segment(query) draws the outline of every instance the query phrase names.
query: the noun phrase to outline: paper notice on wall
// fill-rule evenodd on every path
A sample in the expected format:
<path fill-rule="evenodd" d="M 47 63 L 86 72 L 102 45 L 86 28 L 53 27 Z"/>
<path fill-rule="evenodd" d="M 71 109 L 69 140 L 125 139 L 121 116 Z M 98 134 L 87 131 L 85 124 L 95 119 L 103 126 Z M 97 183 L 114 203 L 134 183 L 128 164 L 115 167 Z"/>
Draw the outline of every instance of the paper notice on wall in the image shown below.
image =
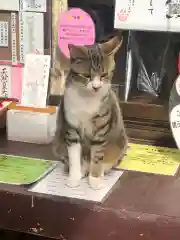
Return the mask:
<path fill-rule="evenodd" d="M 26 57 L 24 71 L 23 75 L 22 94 L 22 99 L 21 104 L 25 106 L 44 107 L 46 106 L 47 95 L 49 78 L 50 62 L 50 56 L 48 55 L 32 54 L 27 54 Z"/>
<path fill-rule="evenodd" d="M 19 16 L 20 36 L 20 62 L 24 64 L 26 54 L 38 51 L 40 54 L 44 54 L 44 18 L 43 13 L 27 12 L 19 12 Z"/>
<path fill-rule="evenodd" d="M 0 10 L 15 11 L 19 11 L 19 0 L 1 0 L 0 6 Z"/>
<path fill-rule="evenodd" d="M 16 17 L 17 17 L 16 13 L 13 13 L 12 11 L 11 16 L 11 43 L 12 47 L 11 45 L 12 60 L 12 64 L 17 64 L 17 48 L 16 33 Z"/>
<path fill-rule="evenodd" d="M 39 12 L 46 12 L 46 0 L 20 0 L 20 10 L 23 11 Z"/>
<path fill-rule="evenodd" d="M 1 65 L 0 66 L 0 97 L 7 97 L 11 96 L 11 77 L 12 79 L 11 74 L 11 66 Z"/>
<path fill-rule="evenodd" d="M 180 1 L 178 0 L 166 1 L 168 0 L 156 0 L 158 1 L 150 0 L 122 0 L 120 1 L 116 0 L 115 7 L 115 19 L 114 23 L 116 28 L 120 29 L 139 30 L 163 31 L 180 32 L 179 24 L 180 14 Z"/>
<path fill-rule="evenodd" d="M 8 47 L 8 22 L 6 21 L 0 21 L 0 47 Z"/>
<path fill-rule="evenodd" d="M 30 191 L 35 192 L 54 195 L 66 197 L 71 198 L 81 199 L 98 202 L 101 202 L 119 179 L 123 172 L 121 171 L 112 171 L 107 175 L 104 178 L 104 187 L 100 190 L 94 190 L 89 187 L 87 178 L 82 179 L 81 185 L 75 188 L 71 188 L 66 186 L 68 177 L 64 172 L 63 165 L 59 164 L 51 173 L 31 189 L 30 190 Z"/>

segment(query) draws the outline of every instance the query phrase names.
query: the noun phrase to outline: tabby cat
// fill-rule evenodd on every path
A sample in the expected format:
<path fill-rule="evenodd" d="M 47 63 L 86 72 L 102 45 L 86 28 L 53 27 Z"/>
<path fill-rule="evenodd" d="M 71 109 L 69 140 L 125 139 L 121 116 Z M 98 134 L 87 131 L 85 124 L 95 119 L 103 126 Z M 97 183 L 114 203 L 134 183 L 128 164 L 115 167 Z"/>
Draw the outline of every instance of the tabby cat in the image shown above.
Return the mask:
<path fill-rule="evenodd" d="M 69 45 L 70 55 L 70 70 L 66 81 L 66 85 L 63 97 L 59 107 L 57 120 L 56 131 L 53 143 L 53 153 L 68 164 L 69 172 L 69 177 L 67 185 L 71 187 L 75 187 L 79 185 L 82 177 L 88 174 L 89 185 L 94 189 L 99 189 L 103 187 L 103 179 L 104 173 L 108 172 L 113 167 L 117 165 L 126 152 L 128 142 L 118 101 L 116 96 L 111 87 L 111 82 L 115 65 L 114 56 L 122 44 L 122 38 L 115 36 L 107 42 L 100 44 L 95 44 L 91 46 L 77 46 Z"/>

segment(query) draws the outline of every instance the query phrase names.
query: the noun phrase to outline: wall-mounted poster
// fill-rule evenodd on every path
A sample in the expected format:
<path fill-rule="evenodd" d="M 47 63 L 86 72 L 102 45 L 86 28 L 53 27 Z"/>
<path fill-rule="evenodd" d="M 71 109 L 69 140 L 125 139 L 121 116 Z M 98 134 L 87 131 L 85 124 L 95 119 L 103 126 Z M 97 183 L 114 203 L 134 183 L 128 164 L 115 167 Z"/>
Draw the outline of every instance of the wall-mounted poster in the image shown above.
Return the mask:
<path fill-rule="evenodd" d="M 19 30 L 18 17 L 17 13 L 13 12 L 2 12 L 4 11 L 0 12 L 0 61 L 3 61 L 8 64 L 7 62 L 11 62 L 16 65 L 19 60 L 19 47 L 17 43 L 19 40 Z"/>
<path fill-rule="evenodd" d="M 19 11 L 19 0 L 1 0 L 0 5 L 0 10 L 15 11 Z"/>
<path fill-rule="evenodd" d="M 43 13 L 27 12 L 19 12 L 19 18 L 20 38 L 20 63 L 24 63 L 24 59 L 26 54 L 34 52 L 39 52 L 40 54 L 44 54 L 44 18 Z"/>
<path fill-rule="evenodd" d="M 46 12 L 46 0 L 20 0 L 20 11 L 24 11 L 39 12 Z"/>
<path fill-rule="evenodd" d="M 166 0 L 116 0 L 115 7 L 115 20 L 114 24 L 115 28 L 120 29 L 139 30 L 162 31 L 176 32 L 180 32 L 180 26 L 179 28 L 180 18 L 180 0 L 170 0 L 172 1 Z"/>

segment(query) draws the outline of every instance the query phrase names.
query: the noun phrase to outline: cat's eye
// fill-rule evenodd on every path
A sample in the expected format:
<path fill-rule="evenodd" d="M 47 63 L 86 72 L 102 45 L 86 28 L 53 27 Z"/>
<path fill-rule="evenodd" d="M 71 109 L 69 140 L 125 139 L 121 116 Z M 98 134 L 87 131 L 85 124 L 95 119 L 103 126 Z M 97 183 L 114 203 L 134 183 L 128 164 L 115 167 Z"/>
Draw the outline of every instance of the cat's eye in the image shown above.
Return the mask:
<path fill-rule="evenodd" d="M 83 62 L 84 60 L 84 58 L 72 58 L 71 61 L 71 63 L 75 64 L 79 64 Z"/>
<path fill-rule="evenodd" d="M 88 79 L 92 77 L 88 74 L 83 74 L 85 73 L 81 74 L 82 77 L 83 75 L 83 77 Z"/>
<path fill-rule="evenodd" d="M 103 78 L 106 78 L 108 75 L 108 73 L 104 73 L 100 76 Z"/>

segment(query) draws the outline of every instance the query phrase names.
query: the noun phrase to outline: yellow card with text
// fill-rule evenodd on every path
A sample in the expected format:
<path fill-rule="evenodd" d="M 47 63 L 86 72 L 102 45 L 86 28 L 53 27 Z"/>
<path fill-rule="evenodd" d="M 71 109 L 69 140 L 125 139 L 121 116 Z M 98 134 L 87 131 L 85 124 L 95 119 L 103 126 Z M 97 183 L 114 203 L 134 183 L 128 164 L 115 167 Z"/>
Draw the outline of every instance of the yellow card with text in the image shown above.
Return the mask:
<path fill-rule="evenodd" d="M 126 155 L 117 167 L 117 169 L 127 170 L 158 174 L 167 175 L 175 175 L 179 167 L 180 161 L 180 150 L 176 149 L 153 146 L 136 144 L 130 144 L 130 146 L 128 150 Z"/>

